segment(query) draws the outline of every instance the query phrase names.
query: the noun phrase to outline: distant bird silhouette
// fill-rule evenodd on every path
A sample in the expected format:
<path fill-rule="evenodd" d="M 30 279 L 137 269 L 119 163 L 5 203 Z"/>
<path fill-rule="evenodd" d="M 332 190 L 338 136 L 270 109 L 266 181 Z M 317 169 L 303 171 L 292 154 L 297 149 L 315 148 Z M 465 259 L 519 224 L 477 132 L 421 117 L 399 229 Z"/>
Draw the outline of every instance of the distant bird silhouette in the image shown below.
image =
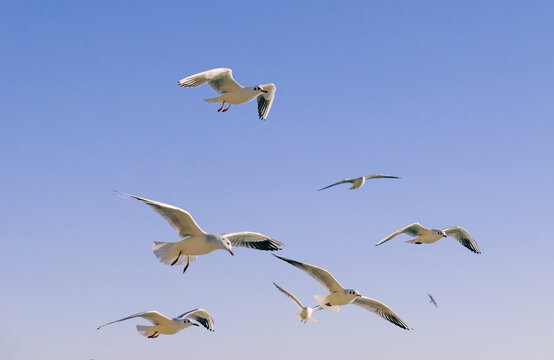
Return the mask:
<path fill-rule="evenodd" d="M 431 294 L 427 293 L 430 299 L 430 303 L 434 304 L 437 309 L 438 307 L 438 306 L 435 300 Z"/>
<path fill-rule="evenodd" d="M 318 191 L 319 191 L 341 184 L 346 183 L 350 183 L 353 185 L 348 189 L 350 190 L 354 190 L 359 188 L 364 185 L 365 181 L 372 179 L 388 178 L 393 179 L 399 179 L 400 177 L 386 175 L 380 174 L 375 174 L 369 176 L 361 177 L 353 179 L 345 179 L 330 185 L 317 190 Z"/>

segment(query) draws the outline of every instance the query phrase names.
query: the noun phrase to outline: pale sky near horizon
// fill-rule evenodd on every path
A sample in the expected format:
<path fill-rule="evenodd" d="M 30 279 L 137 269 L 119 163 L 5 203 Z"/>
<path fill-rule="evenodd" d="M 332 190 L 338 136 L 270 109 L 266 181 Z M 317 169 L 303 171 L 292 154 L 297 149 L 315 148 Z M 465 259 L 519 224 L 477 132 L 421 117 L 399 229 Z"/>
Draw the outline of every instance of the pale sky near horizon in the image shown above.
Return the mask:
<path fill-rule="evenodd" d="M 550 356 L 554 317 L 552 217 L 554 213 L 554 142 L 554 3 L 549 1 L 456 1 L 274 2 L 8 1 L 0 3 L 0 99 L 0 197 L 0 238 L 5 247 L 0 257 L 1 305 L 0 355 L 4 359 L 264 359 L 331 359 L 359 356 L 378 359 L 546 359 Z M 286 243 L 280 255 L 328 269 L 344 285 L 387 304 L 415 330 L 405 331 L 361 308 L 347 305 L 337 314 L 317 312 L 317 323 L 302 325 L 292 315 L 298 309 L 273 286 L 272 280 L 313 306 L 313 295 L 325 293 L 322 287 L 304 273 L 264 252 L 237 247 L 234 258 L 222 250 L 199 258 L 186 273 L 158 262 L 151 252 L 151 241 L 179 241 L 171 227 L 146 205 L 114 196 L 113 189 L 176 205 L 190 212 L 201 227 L 211 232 L 257 231 Z M 255 102 L 233 107 L 224 115 L 201 99 L 217 96 L 208 86 L 183 90 L 175 84 L 183 77 L 217 67 L 229 67 L 241 85 L 276 83 L 276 99 L 266 122 L 258 121 Z M 146 320 L 129 320 L 97 331 L 96 326 L 140 311 L 155 310 L 172 317 L 201 306 L 215 318 L 215 333 L 197 327 L 151 341 L 139 335 L 134 326 Z M 432 229 L 463 225 L 478 242 L 483 254 L 475 255 L 450 238 L 431 245 L 408 245 L 406 234 L 376 248 L 374 244 L 400 227 L 416 221 Z M 400 180 L 376 180 L 353 192 L 345 185 L 319 192 L 315 190 L 339 180 L 376 173 L 402 176 Z M 427 291 L 437 299 L 438 310 L 428 303 Z"/>

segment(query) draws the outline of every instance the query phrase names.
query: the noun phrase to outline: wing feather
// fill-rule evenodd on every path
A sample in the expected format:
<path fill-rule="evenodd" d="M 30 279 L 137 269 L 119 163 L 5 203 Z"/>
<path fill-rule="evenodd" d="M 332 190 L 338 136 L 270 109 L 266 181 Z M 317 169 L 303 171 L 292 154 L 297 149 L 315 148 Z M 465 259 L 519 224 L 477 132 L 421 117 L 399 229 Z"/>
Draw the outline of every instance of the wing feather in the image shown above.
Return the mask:
<path fill-rule="evenodd" d="M 278 241 L 259 233 L 249 232 L 238 232 L 236 233 L 231 233 L 223 234 L 226 238 L 230 240 L 232 246 L 252 248 L 253 249 L 269 251 L 276 251 L 281 250 L 284 244 Z"/>
<path fill-rule="evenodd" d="M 272 106 L 274 100 L 276 88 L 274 84 L 270 83 L 271 84 L 260 85 L 261 88 L 267 91 L 267 93 L 263 93 L 258 96 L 257 99 L 258 111 L 258 115 L 260 120 L 266 120 L 268 114 Z"/>
<path fill-rule="evenodd" d="M 208 83 L 217 93 L 223 93 L 238 90 L 242 88 L 234 79 L 232 75 L 232 70 L 227 68 L 218 68 L 195 74 L 183 79 L 179 80 L 178 85 L 181 87 L 196 87 Z"/>
<path fill-rule="evenodd" d="M 377 243 L 376 246 L 381 244 L 393 238 L 402 233 L 405 233 L 412 236 L 419 236 L 422 232 L 426 231 L 430 231 L 418 223 L 413 223 L 411 224 L 406 226 L 398 230 Z"/>
<path fill-rule="evenodd" d="M 145 311 L 147 312 L 142 312 L 117 320 L 107 323 L 98 327 L 97 330 L 103 327 L 119 322 L 138 317 L 141 317 L 149 321 L 154 325 L 158 325 L 164 322 L 170 322 L 171 320 L 163 315 L 156 311 Z"/>
<path fill-rule="evenodd" d="M 454 227 L 443 229 L 446 235 L 454 238 L 461 244 L 470 250 L 475 253 L 480 254 L 481 252 L 477 243 L 472 237 L 467 230 L 461 227 L 457 226 Z"/>
<path fill-rule="evenodd" d="M 394 324 L 404 329 L 408 330 L 412 329 L 401 319 L 388 307 L 384 304 L 376 300 L 365 297 L 359 297 L 354 300 L 353 304 L 359 306 L 376 314 Z"/>
<path fill-rule="evenodd" d="M 366 176 L 364 177 L 366 181 L 372 179 L 386 178 L 395 179 L 400 179 L 400 177 L 387 175 L 379 174 L 374 174 L 372 175 Z"/>
<path fill-rule="evenodd" d="M 167 204 L 128 194 L 118 193 L 125 197 L 132 198 L 142 202 L 148 205 L 165 219 L 177 232 L 181 237 L 185 237 L 195 235 L 205 234 L 203 230 L 199 227 L 189 213 L 177 207 Z"/>
<path fill-rule="evenodd" d="M 306 264 L 279 256 L 277 255 L 273 255 L 278 258 L 304 271 L 313 278 L 317 281 L 325 288 L 330 292 L 342 291 L 344 289 L 336 279 L 327 271 L 321 268 L 312 265 Z"/>
<path fill-rule="evenodd" d="M 274 282 L 272 283 L 286 296 L 290 299 L 301 309 L 305 308 L 304 307 L 304 306 L 295 296 L 284 289 L 278 285 Z"/>
<path fill-rule="evenodd" d="M 202 309 L 195 309 L 184 313 L 177 317 L 179 319 L 187 318 L 192 319 L 199 323 L 207 329 L 214 332 L 214 322 L 211 316 L 206 310 Z"/>
<path fill-rule="evenodd" d="M 327 186 L 317 190 L 318 191 L 320 191 L 337 185 L 345 183 L 352 183 L 355 181 L 352 179 L 346 179 L 342 180 L 333 184 Z"/>

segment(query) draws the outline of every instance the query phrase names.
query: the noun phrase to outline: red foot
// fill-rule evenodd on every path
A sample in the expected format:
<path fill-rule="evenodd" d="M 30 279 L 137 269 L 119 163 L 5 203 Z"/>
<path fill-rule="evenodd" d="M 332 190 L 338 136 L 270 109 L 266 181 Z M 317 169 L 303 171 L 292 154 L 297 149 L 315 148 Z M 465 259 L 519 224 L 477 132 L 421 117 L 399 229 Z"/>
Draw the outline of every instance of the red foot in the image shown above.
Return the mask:
<path fill-rule="evenodd" d="M 222 110 L 224 106 L 225 102 L 223 102 L 221 107 L 217 110 L 218 112 L 222 111 Z"/>
<path fill-rule="evenodd" d="M 152 335 L 147 338 L 155 338 L 159 337 L 159 334 L 155 334 L 157 335 Z"/>
<path fill-rule="evenodd" d="M 229 106 L 225 109 L 221 111 L 224 112 L 228 111 L 231 105 L 230 103 Z"/>

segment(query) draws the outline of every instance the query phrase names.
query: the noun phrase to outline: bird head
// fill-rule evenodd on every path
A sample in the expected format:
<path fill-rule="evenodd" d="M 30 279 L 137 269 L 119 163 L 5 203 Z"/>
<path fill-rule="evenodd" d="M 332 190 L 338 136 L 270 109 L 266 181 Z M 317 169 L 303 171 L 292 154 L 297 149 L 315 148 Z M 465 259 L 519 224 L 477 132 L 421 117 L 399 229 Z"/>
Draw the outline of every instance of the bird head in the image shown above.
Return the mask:
<path fill-rule="evenodd" d="M 351 289 L 345 289 L 344 291 L 346 294 L 351 296 L 355 298 L 356 297 L 361 297 L 361 296 L 357 290 Z"/>
<path fill-rule="evenodd" d="M 443 230 L 435 230 L 437 234 L 443 237 L 447 237 L 447 236 Z"/>
<path fill-rule="evenodd" d="M 198 326 L 198 324 L 194 322 L 193 322 L 189 319 L 185 319 L 187 318 L 183 319 L 183 321 L 186 327 L 191 326 Z"/>
<path fill-rule="evenodd" d="M 232 251 L 232 246 L 230 240 L 224 236 L 220 236 L 220 242 L 222 246 L 222 249 L 227 250 L 230 254 L 234 256 L 234 254 Z"/>
<path fill-rule="evenodd" d="M 255 86 L 254 89 L 254 91 L 257 91 L 261 93 L 268 93 L 268 91 L 263 89 L 261 86 Z"/>

